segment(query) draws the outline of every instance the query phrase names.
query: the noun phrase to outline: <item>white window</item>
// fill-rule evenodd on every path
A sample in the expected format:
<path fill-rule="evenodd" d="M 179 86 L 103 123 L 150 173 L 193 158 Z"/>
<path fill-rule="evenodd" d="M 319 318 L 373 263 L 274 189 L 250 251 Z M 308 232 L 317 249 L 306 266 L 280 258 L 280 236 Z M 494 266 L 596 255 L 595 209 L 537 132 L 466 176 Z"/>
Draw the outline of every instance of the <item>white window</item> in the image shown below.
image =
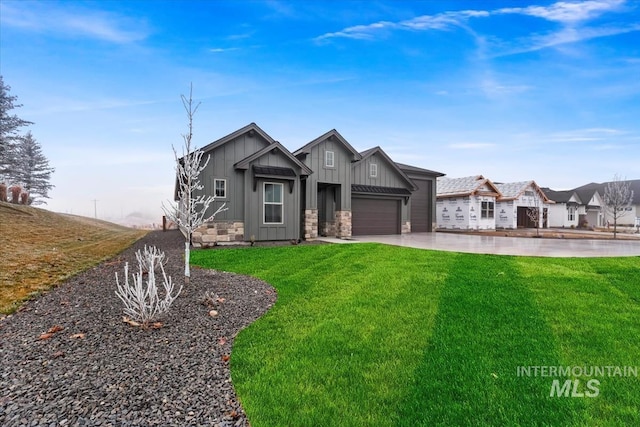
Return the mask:
<path fill-rule="evenodd" d="M 374 178 L 377 177 L 377 170 L 378 172 L 377 164 L 373 163 L 371 164 L 370 165 L 370 177 Z"/>
<path fill-rule="evenodd" d="M 494 218 L 494 202 L 483 202 L 485 201 L 481 202 L 481 218 Z"/>
<path fill-rule="evenodd" d="M 333 168 L 335 164 L 334 163 L 334 152 L 332 151 L 326 151 L 325 154 L 325 167 Z"/>
<path fill-rule="evenodd" d="M 216 198 L 226 198 L 226 179 L 214 179 L 214 193 Z"/>
<path fill-rule="evenodd" d="M 264 224 L 283 224 L 283 184 L 277 183 L 264 183 Z"/>
<path fill-rule="evenodd" d="M 568 209 L 568 221 L 574 221 L 575 219 L 575 214 L 576 210 L 574 206 L 569 206 Z"/>

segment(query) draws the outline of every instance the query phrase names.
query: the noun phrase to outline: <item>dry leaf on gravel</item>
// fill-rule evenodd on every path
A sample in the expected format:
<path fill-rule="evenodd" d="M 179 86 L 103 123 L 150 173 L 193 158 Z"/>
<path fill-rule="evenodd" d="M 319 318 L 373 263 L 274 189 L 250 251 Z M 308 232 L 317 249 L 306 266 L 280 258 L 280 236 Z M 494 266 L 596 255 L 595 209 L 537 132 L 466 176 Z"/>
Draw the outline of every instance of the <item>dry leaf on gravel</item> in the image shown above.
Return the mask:
<path fill-rule="evenodd" d="M 51 334 L 64 330 L 64 327 L 59 325 L 56 325 L 52 327 L 46 332 Z"/>
<path fill-rule="evenodd" d="M 133 320 L 126 316 L 123 316 L 123 322 L 130 324 L 132 326 L 140 326 L 140 323 Z"/>

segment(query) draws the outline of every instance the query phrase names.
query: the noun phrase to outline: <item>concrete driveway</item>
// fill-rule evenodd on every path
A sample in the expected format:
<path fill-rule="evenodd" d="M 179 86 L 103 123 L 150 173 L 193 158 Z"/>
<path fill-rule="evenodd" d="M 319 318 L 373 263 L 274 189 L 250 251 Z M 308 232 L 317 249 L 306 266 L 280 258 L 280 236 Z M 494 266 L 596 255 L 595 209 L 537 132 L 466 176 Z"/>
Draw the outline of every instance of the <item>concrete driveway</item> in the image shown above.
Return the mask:
<path fill-rule="evenodd" d="M 375 236 L 358 236 L 350 240 L 344 240 L 333 238 L 319 238 L 319 240 L 335 243 L 375 242 L 386 244 L 416 248 L 469 253 L 550 257 L 603 257 L 640 256 L 640 240 L 635 241 L 627 240 L 558 239 L 487 236 L 468 235 L 437 232 L 433 233 L 413 233 L 401 235 Z"/>

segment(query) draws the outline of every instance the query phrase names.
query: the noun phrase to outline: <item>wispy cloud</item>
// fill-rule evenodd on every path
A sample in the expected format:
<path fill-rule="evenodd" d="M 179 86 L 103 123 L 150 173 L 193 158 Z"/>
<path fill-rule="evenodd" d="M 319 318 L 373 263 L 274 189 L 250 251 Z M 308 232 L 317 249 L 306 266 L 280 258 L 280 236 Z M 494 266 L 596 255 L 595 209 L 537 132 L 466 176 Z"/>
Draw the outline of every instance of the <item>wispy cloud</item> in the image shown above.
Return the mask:
<path fill-rule="evenodd" d="M 505 8 L 490 10 L 473 10 L 449 11 L 433 15 L 421 15 L 408 20 L 398 21 L 381 21 L 369 24 L 351 26 L 338 31 L 323 34 L 313 39 L 318 42 L 339 38 L 373 40 L 391 31 L 445 31 L 457 27 L 464 28 L 478 37 L 469 27 L 469 22 L 473 19 L 483 19 L 500 15 L 517 15 L 535 17 L 547 21 L 562 24 L 561 29 L 542 34 L 535 34 L 517 41 L 517 45 L 505 48 L 503 45 L 495 56 L 501 56 L 537 50 L 580 41 L 626 33 L 640 30 L 640 23 L 624 25 L 596 26 L 590 27 L 585 25 L 590 21 L 600 17 L 606 13 L 622 11 L 626 0 L 592 0 L 581 2 L 570 2 L 560 1 L 547 6 L 536 6 Z"/>
<path fill-rule="evenodd" d="M 618 10 L 625 0 L 590 0 L 592 1 L 572 2 L 561 1 L 548 6 L 534 6 L 511 8 L 504 8 L 496 10 L 493 14 L 521 14 L 540 18 L 551 21 L 560 22 L 566 24 L 571 24 L 592 19 L 597 17 L 604 13 L 612 11 Z"/>
<path fill-rule="evenodd" d="M 623 130 L 610 128 L 588 128 L 584 129 L 579 129 L 568 131 L 558 132 L 552 133 L 540 139 L 550 142 L 564 142 L 568 143 L 604 141 L 618 138 L 627 135 L 627 132 Z"/>
<path fill-rule="evenodd" d="M 231 48 L 213 48 L 209 49 L 209 52 L 214 53 L 221 53 L 239 50 L 239 48 L 235 47 Z"/>
<path fill-rule="evenodd" d="M 505 56 L 520 53 L 531 52 L 547 48 L 599 38 L 640 31 L 640 22 L 628 25 L 605 27 L 579 27 L 581 28 L 570 27 L 564 28 L 558 31 L 542 35 L 535 35 L 531 37 L 518 40 L 512 47 L 508 47 L 496 53 L 494 56 Z"/>
<path fill-rule="evenodd" d="M 313 40 L 320 41 L 335 38 L 372 39 L 376 37 L 377 33 L 386 30 L 422 31 L 431 30 L 446 30 L 456 26 L 460 26 L 468 19 L 474 17 L 482 17 L 489 16 L 489 12 L 483 11 L 465 10 L 463 11 L 446 12 L 434 15 L 423 15 L 407 20 L 397 22 L 387 21 L 380 21 L 372 24 L 351 26 L 337 32 L 327 33 L 317 37 Z"/>
<path fill-rule="evenodd" d="M 60 36 L 78 38 L 88 38 L 121 44 L 129 43 L 145 39 L 149 34 L 149 29 L 146 21 L 103 11 L 86 9 L 75 7 L 63 7 L 56 3 L 11 3 L 1 2 L 0 7 L 0 21 L 2 25 L 40 33 L 56 34 Z"/>

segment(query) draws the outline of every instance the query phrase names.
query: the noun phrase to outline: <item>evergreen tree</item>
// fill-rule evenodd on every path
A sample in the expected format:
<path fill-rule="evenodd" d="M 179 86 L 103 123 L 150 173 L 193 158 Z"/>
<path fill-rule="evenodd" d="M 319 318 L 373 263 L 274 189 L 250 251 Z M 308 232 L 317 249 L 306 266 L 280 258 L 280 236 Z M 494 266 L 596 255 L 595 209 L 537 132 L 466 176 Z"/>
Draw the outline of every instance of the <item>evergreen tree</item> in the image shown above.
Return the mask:
<path fill-rule="evenodd" d="M 9 112 L 14 109 L 23 106 L 20 104 L 14 104 L 18 97 L 9 95 L 10 86 L 4 84 L 3 78 L 0 74 L 0 183 L 4 181 L 7 185 L 12 184 L 12 180 L 16 172 L 15 166 L 15 152 L 16 144 L 21 138 L 18 132 L 20 128 L 33 123 L 20 118 L 16 115 L 10 115 Z"/>
<path fill-rule="evenodd" d="M 47 204 L 42 198 L 49 198 L 48 193 L 54 186 L 50 184 L 50 178 L 55 169 L 49 166 L 49 162 L 42 152 L 41 145 L 34 139 L 30 131 L 18 140 L 15 151 L 15 170 L 14 179 L 23 186 L 23 190 L 29 195 L 28 204 Z"/>

